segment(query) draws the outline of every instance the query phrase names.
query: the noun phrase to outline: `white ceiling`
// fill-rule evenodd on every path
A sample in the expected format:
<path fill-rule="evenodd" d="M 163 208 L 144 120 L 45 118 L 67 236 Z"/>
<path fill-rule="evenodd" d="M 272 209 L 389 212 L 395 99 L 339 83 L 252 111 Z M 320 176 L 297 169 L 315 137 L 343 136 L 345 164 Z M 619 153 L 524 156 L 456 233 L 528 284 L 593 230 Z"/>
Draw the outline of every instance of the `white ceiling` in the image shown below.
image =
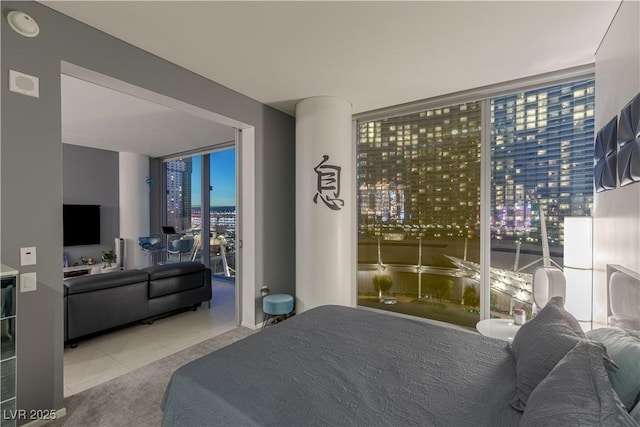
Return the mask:
<path fill-rule="evenodd" d="M 286 1 L 282 2 L 208 1 L 41 1 L 45 5 L 259 101 L 294 116 L 296 102 L 307 97 L 326 95 L 345 98 L 353 104 L 353 114 L 399 104 L 586 64 L 593 63 L 596 51 L 621 1 L 603 1 L 374 1 L 337 2 Z M 121 117 L 124 109 L 113 104 L 114 110 L 105 113 L 98 104 L 91 106 L 98 116 L 65 128 L 86 146 L 93 139 L 110 139 L 110 135 L 95 135 L 98 128 L 115 132 L 113 120 L 123 120 L 130 126 L 143 119 L 148 125 L 146 130 L 154 140 L 167 134 L 150 123 L 154 117 L 166 122 L 166 114 L 155 107 Z M 123 128 L 117 138 L 126 148 L 131 130 Z M 197 146 L 196 135 L 181 132 L 187 146 Z M 76 106 L 67 117 L 87 111 Z M 166 154 L 168 142 L 156 142 Z M 41 36 L 46 36 L 46 28 L 41 28 Z M 179 151 L 174 141 L 173 152 Z"/>
<path fill-rule="evenodd" d="M 153 157 L 160 157 L 210 146 L 235 140 L 235 132 L 232 127 L 226 126 L 176 110 L 66 75 L 62 75 L 62 142 L 64 143 L 123 152 L 132 152 Z"/>

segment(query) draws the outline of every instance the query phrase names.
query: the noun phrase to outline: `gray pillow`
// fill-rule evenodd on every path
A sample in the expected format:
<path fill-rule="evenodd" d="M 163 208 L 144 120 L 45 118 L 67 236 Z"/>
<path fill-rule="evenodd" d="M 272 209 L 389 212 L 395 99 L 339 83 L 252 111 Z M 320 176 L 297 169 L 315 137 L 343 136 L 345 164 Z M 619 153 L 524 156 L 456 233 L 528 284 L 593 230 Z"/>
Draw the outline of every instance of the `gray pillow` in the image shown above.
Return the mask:
<path fill-rule="evenodd" d="M 628 409 L 634 408 L 638 401 L 640 394 L 640 337 L 635 336 L 629 331 L 617 328 L 602 328 L 588 331 L 587 337 L 593 341 L 604 344 L 610 357 L 620 368 L 614 371 L 609 371 L 609 379 L 613 387 L 620 399 Z"/>
<path fill-rule="evenodd" d="M 520 411 L 524 410 L 529 396 L 535 388 L 549 373 L 564 356 L 580 341 L 586 339 L 585 335 L 578 322 L 573 316 L 564 309 L 562 297 L 553 297 L 547 304 L 533 319 L 523 325 L 516 334 L 510 347 L 513 356 L 516 362 L 516 396 L 510 403 L 513 408 Z"/>
<path fill-rule="evenodd" d="M 640 426 L 640 403 L 638 403 L 631 411 L 629 414 Z"/>
<path fill-rule="evenodd" d="M 629 415 L 613 390 L 609 381 L 603 360 L 606 356 L 606 351 L 603 345 L 583 339 L 553 368 L 549 374 L 535 389 L 529 397 L 520 425 L 521 427 L 534 426 L 609 426 L 638 427 L 638 423 Z"/>

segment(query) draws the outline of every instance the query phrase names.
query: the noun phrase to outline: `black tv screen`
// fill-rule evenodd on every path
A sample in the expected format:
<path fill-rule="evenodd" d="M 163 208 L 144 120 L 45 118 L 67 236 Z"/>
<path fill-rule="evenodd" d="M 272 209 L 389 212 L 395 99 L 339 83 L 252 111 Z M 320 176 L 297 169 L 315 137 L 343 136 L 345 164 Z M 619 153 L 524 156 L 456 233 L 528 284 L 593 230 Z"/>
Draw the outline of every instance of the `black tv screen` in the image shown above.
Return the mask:
<path fill-rule="evenodd" d="M 63 245 L 68 246 L 91 245 L 100 244 L 100 205 L 77 205 L 65 204 L 63 207 Z"/>

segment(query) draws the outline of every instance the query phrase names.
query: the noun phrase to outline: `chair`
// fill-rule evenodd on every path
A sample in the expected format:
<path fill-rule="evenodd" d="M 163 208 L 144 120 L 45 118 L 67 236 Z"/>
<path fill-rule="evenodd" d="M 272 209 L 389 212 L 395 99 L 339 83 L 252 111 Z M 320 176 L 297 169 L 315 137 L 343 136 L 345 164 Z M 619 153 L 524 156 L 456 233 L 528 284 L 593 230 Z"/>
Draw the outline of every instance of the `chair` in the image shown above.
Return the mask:
<path fill-rule="evenodd" d="M 166 248 L 170 248 L 170 236 L 175 236 L 178 234 L 174 226 L 162 226 L 161 228 L 164 239 L 163 243 Z"/>
<path fill-rule="evenodd" d="M 158 263 L 155 258 L 157 254 L 162 253 L 165 248 L 161 244 L 161 238 L 157 237 L 146 236 L 138 238 L 138 243 L 142 250 L 151 254 L 152 258 L 152 262 L 154 265 Z"/>
<path fill-rule="evenodd" d="M 291 316 L 294 309 L 294 299 L 291 295 L 285 294 L 275 294 L 273 295 L 268 295 L 263 297 L 263 307 L 264 317 L 262 329 L 264 329 L 271 323 L 270 319 L 274 319 L 274 324 Z"/>
<path fill-rule="evenodd" d="M 184 238 L 182 239 L 176 239 L 171 242 L 171 249 L 167 249 L 167 252 L 171 254 L 178 254 L 180 263 L 181 261 L 182 254 L 186 254 L 191 253 L 194 246 L 194 238 Z"/>

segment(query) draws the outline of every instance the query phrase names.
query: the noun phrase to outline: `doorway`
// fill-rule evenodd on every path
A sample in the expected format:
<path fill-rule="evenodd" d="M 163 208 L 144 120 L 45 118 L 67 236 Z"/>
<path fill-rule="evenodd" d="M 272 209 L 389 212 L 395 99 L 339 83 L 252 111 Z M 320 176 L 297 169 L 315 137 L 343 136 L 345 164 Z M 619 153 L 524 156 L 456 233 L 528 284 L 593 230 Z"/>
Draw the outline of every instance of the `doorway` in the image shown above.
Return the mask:
<path fill-rule="evenodd" d="M 138 367 L 179 350 L 181 346 L 189 346 L 206 339 L 209 332 L 191 334 L 191 338 L 185 339 L 184 328 L 193 328 L 185 316 L 178 315 L 164 322 L 156 321 L 153 325 L 164 330 L 156 335 L 175 339 L 171 345 L 163 345 L 149 337 L 141 339 L 141 331 L 146 325 L 140 325 L 125 329 L 121 337 L 105 334 L 103 342 L 81 342 L 78 351 L 85 348 L 84 354 L 65 354 L 65 395 L 73 394 L 123 373 L 126 369 Z M 151 103 L 160 108 L 171 109 L 204 121 L 209 121 L 228 128 L 234 139 L 223 141 L 234 153 L 234 175 L 240 173 L 241 167 L 235 167 L 244 161 L 252 163 L 253 143 L 252 127 L 182 102 L 70 64 L 62 63 L 63 143 L 71 145 L 80 145 L 86 148 L 113 152 L 137 152 L 142 156 L 146 154 L 151 158 L 160 158 L 143 149 L 138 149 L 133 141 L 136 137 L 130 132 L 130 140 L 124 142 L 124 147 L 99 145 L 103 139 L 95 135 L 87 135 L 86 129 L 96 130 L 96 120 L 75 135 L 84 135 L 88 141 L 70 140 L 66 138 L 75 133 L 70 128 L 72 123 L 78 128 L 83 123 L 66 107 L 66 103 L 73 103 L 74 96 L 65 91 L 65 80 L 74 79 L 84 84 L 94 85 L 101 90 L 108 90 L 124 96 Z M 241 204 L 234 201 L 234 217 L 237 209 L 238 216 L 233 228 L 221 234 L 227 238 L 227 247 L 231 246 L 234 250 L 233 262 L 228 263 L 226 271 L 233 272 L 233 285 L 226 290 L 225 297 L 216 298 L 217 302 L 224 302 L 224 308 L 213 304 L 216 315 L 223 314 L 228 317 L 231 312 L 231 321 L 227 325 L 231 328 L 239 324 L 242 306 L 239 297 L 243 279 L 254 271 L 252 259 L 242 260 L 240 254 L 235 254 L 236 235 L 241 227 L 240 220 Z M 137 122 L 144 121 L 150 117 L 131 116 L 118 122 L 115 115 L 104 114 L 99 118 L 109 122 L 103 124 L 106 129 L 131 128 Z M 253 182 L 253 168 L 244 168 L 244 177 L 236 176 L 234 181 L 238 189 L 234 197 L 240 200 L 245 197 L 240 182 Z M 77 365 L 86 375 L 75 388 L 67 386 L 67 375 L 73 371 L 70 365 Z M 236 136 L 242 128 L 247 131 L 242 143 L 246 148 L 247 158 L 243 160 L 237 147 Z M 91 249 L 98 255 L 113 245 L 113 239 L 107 239 Z M 211 162 L 211 156 L 221 149 L 209 140 L 208 153 L 198 156 Z M 200 253 L 211 254 L 211 242 L 206 242 L 201 246 Z M 87 112 L 95 107 L 86 99 L 79 108 Z M 127 345 L 147 341 L 148 349 L 131 347 L 127 349 Z M 210 182 L 211 171 L 206 174 L 207 184 L 204 188 L 217 185 Z M 200 257 L 201 261 L 211 267 L 211 257 Z M 248 197 L 252 197 L 253 190 L 250 185 L 245 191 Z M 110 351 L 116 347 L 125 351 L 118 354 Z M 208 225 L 205 236 L 211 232 L 211 223 L 207 221 Z M 146 185 L 151 186 L 153 180 L 148 177 Z M 172 321 L 179 324 L 180 328 L 169 325 Z M 173 123 L 166 114 L 163 120 Z M 206 192 L 203 199 L 209 199 L 211 195 Z M 243 218 L 253 215 L 252 211 L 246 213 Z M 248 268 L 248 274 L 243 276 L 242 271 Z M 203 150 L 202 146 L 190 150 Z M 175 152 L 186 151 L 182 147 Z M 225 331 L 214 329 L 218 334 Z M 218 223 L 213 228 L 218 232 Z M 123 143 L 115 138 L 115 143 Z M 233 238 L 228 237 L 232 230 Z M 85 373 L 94 368 L 89 375 Z M 226 324 L 222 321 L 216 324 Z M 121 234 L 119 229 L 116 236 Z"/>
<path fill-rule="evenodd" d="M 163 163 L 164 211 L 163 231 L 166 235 L 167 258 L 165 262 L 198 261 L 210 267 L 214 278 L 234 279 L 236 274 L 236 225 L 237 221 L 236 208 L 236 152 L 234 143 L 227 147 L 217 148 L 209 152 L 175 158 L 165 159 Z"/>

